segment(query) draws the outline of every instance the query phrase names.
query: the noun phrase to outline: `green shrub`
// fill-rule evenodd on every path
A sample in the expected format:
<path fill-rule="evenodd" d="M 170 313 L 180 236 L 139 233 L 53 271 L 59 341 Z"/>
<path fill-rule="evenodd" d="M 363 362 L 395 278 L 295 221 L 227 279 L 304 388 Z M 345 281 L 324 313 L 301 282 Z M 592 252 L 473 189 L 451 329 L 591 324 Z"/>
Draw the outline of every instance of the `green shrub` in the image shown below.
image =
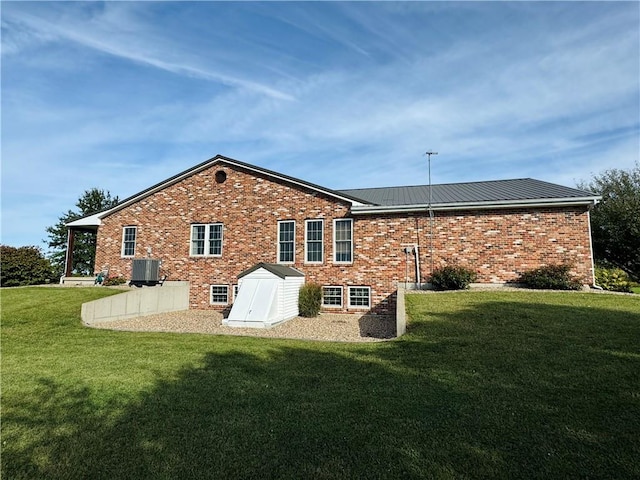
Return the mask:
<path fill-rule="evenodd" d="M 3 245 L 0 248 L 0 286 L 5 287 L 33 285 L 42 284 L 50 282 L 53 276 L 53 272 L 50 262 L 44 256 L 40 248 L 33 246 L 14 247 Z"/>
<path fill-rule="evenodd" d="M 321 307 L 322 295 L 322 290 L 321 286 L 315 283 L 306 283 L 301 288 L 299 294 L 299 315 L 305 317 L 316 317 L 319 313 Z"/>
<path fill-rule="evenodd" d="M 604 290 L 630 293 L 632 291 L 629 276 L 622 270 L 618 268 L 612 268 L 596 267 L 595 272 L 596 284 L 602 287 Z"/>
<path fill-rule="evenodd" d="M 468 289 L 470 284 L 477 278 L 476 272 L 468 268 L 460 266 L 447 266 L 434 270 L 431 281 L 434 288 L 438 290 L 457 290 Z"/>
<path fill-rule="evenodd" d="M 572 290 L 579 290 L 582 286 L 581 282 L 572 277 L 570 273 L 572 266 L 569 264 L 561 264 L 559 265 L 548 265 L 524 272 L 519 278 L 519 282 L 530 288 L 537 289 Z"/>
<path fill-rule="evenodd" d="M 127 279 L 121 276 L 116 276 L 118 277 L 109 277 L 103 281 L 102 285 L 107 286 L 113 286 L 122 285 L 126 283 L 127 283 Z"/>

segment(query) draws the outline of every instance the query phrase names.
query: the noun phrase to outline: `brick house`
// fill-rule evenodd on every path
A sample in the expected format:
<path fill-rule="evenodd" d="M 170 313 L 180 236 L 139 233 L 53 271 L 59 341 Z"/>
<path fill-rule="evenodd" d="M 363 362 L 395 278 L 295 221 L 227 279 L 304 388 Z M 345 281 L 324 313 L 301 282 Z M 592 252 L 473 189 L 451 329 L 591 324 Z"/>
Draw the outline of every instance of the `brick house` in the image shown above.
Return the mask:
<path fill-rule="evenodd" d="M 226 309 L 233 301 L 239 274 L 260 262 L 292 266 L 304 273 L 306 282 L 315 282 L 323 286 L 323 308 L 330 311 L 389 313 L 395 306 L 395 294 L 398 283 L 426 284 L 433 269 L 449 264 L 463 265 L 478 271 L 478 283 L 499 284 L 515 281 L 521 272 L 546 264 L 569 262 L 574 266 L 573 272 L 587 285 L 594 284 L 589 210 L 600 198 L 588 192 L 531 179 L 521 179 L 424 186 L 378 188 L 337 191 L 219 155 L 120 202 L 115 208 L 69 223 L 70 241 L 68 252 L 72 252 L 74 231 L 87 229 L 97 231 L 96 272 L 108 265 L 110 275 L 131 278 L 132 258 L 151 257 L 161 260 L 161 272 L 171 280 L 189 281 L 191 309 Z"/>

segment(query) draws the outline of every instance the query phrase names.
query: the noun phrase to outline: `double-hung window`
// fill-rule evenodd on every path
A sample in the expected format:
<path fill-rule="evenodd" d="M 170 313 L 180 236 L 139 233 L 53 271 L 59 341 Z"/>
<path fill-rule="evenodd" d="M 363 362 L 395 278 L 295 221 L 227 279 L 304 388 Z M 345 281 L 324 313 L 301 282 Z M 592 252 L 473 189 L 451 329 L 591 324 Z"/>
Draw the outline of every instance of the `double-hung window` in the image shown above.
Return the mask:
<path fill-rule="evenodd" d="M 213 224 L 193 224 L 191 227 L 191 256 L 222 256 L 223 223 L 215 223 Z"/>
<path fill-rule="evenodd" d="M 313 220 L 306 220 L 305 225 L 305 263 L 323 263 L 323 245 L 324 223 L 323 219 L 315 219 Z"/>
<path fill-rule="evenodd" d="M 334 263 L 353 263 L 353 219 L 336 219 L 334 222 Z"/>
<path fill-rule="evenodd" d="M 133 226 L 128 226 L 123 228 L 123 233 L 122 248 L 121 252 L 123 257 L 132 257 L 135 255 L 135 251 L 137 231 L 137 227 Z"/>
<path fill-rule="evenodd" d="M 278 263 L 294 263 L 295 245 L 295 221 L 278 221 Z"/>

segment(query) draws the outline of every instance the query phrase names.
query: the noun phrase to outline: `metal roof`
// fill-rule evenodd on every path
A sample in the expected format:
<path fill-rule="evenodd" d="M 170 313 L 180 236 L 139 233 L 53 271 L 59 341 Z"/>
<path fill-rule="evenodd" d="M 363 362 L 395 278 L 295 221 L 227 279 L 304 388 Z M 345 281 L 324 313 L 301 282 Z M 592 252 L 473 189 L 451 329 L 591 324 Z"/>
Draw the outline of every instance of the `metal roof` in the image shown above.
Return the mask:
<path fill-rule="evenodd" d="M 435 184 L 431 186 L 431 203 L 434 207 L 440 204 L 497 202 L 513 202 L 529 200 L 560 199 L 581 199 L 598 197 L 593 193 L 529 178 L 519 179 L 443 184 Z M 361 199 L 365 203 L 370 203 L 380 206 L 396 206 L 425 205 L 429 204 L 429 185 L 419 185 L 417 186 L 406 186 L 340 190 L 344 194 Z"/>
<path fill-rule="evenodd" d="M 333 190 L 273 171 L 258 167 L 221 155 L 212 158 L 123 200 L 113 208 L 84 217 L 68 223 L 66 226 L 80 228 L 97 228 L 101 223 L 101 219 L 179 181 L 214 165 L 221 164 L 246 170 L 315 191 L 345 202 L 349 203 L 353 214 L 369 214 L 389 212 L 403 212 L 420 210 L 430 204 L 435 209 L 501 208 L 517 206 L 574 205 L 592 205 L 602 198 L 593 193 L 529 178 L 461 183 L 407 186 L 339 190 Z M 428 200 L 431 189 L 431 202 Z"/>

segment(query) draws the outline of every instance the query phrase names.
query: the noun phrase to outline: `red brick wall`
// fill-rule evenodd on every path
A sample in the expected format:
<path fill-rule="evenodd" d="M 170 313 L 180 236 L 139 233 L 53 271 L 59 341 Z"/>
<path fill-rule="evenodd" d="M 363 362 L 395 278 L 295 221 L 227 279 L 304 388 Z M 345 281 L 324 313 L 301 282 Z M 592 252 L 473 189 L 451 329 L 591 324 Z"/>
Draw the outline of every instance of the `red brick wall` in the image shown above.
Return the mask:
<path fill-rule="evenodd" d="M 457 264 L 471 268 L 478 272 L 478 283 L 502 283 L 516 280 L 521 272 L 547 264 L 570 263 L 574 265 L 573 273 L 581 278 L 585 284 L 592 284 L 591 255 L 589 236 L 589 219 L 586 207 L 562 207 L 564 208 L 483 210 L 447 212 L 434 212 L 433 227 L 433 249 L 430 240 L 430 222 L 428 214 L 421 215 L 358 217 L 356 223 L 356 257 L 369 263 L 371 271 L 383 272 L 390 266 L 398 273 L 398 267 L 402 267 L 398 280 L 405 281 L 405 254 L 401 251 L 405 245 L 414 244 L 418 246 L 422 282 L 427 282 L 431 274 L 431 250 L 434 269 L 450 264 Z M 409 282 L 415 282 L 415 260 L 410 255 Z"/>
<path fill-rule="evenodd" d="M 151 257 L 162 259 L 162 272 L 171 280 L 185 280 L 191 283 L 191 309 L 219 308 L 209 304 L 209 286 L 213 284 L 235 285 L 239 273 L 259 262 L 275 263 L 277 259 L 277 220 L 296 220 L 295 267 L 305 273 L 307 281 L 344 287 L 344 311 L 347 304 L 347 286 L 371 286 L 373 311 L 384 313 L 395 307 L 396 282 L 405 282 L 407 269 L 410 283 L 415 280 L 414 257 L 405 255 L 402 248 L 408 244 L 419 246 L 422 281 L 427 281 L 430 275 L 429 220 L 427 215 L 354 216 L 354 262 L 350 265 L 333 265 L 333 219 L 349 217 L 349 205 L 318 193 L 245 170 L 225 165 L 215 165 L 145 198 L 103 219 L 97 238 L 96 271 L 108 264 L 111 275 L 131 276 L 131 258 L 121 258 L 123 226 L 137 226 L 136 257 L 146 257 L 148 246 L 152 251 Z M 584 283 L 591 283 L 591 262 L 586 208 L 480 211 L 436 213 L 434 220 L 433 262 L 435 267 L 454 262 L 474 268 L 479 274 L 478 282 L 502 282 L 514 280 L 520 272 L 546 263 L 573 262 Z M 219 223 L 224 223 L 223 257 L 190 257 L 190 224 L 195 223 Z M 318 265 L 304 264 L 304 239 L 305 219 L 324 218 L 324 264 Z M 225 182 L 217 184 L 214 174 L 221 170 L 228 174 Z"/>

